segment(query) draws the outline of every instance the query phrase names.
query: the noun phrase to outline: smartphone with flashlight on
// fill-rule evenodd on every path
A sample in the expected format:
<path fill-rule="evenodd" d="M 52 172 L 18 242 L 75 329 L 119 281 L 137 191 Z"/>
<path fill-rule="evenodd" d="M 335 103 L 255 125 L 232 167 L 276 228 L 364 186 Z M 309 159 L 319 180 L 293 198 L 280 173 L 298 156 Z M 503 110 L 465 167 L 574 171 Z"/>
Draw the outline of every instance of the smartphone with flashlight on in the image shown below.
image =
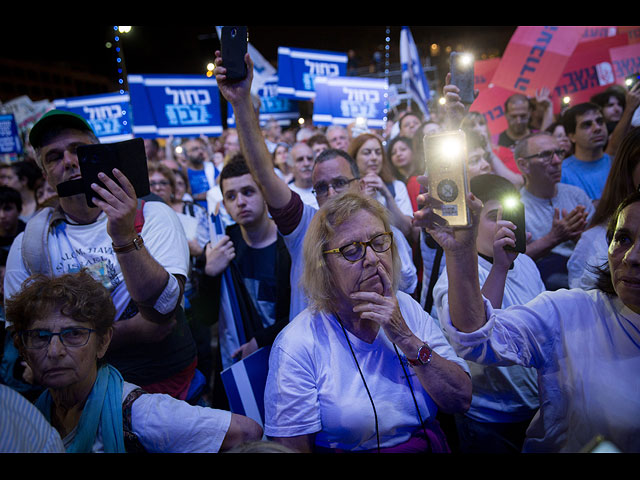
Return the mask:
<path fill-rule="evenodd" d="M 433 208 L 437 213 L 448 222 L 449 227 L 465 227 L 470 225 L 470 215 L 466 200 L 469 189 L 469 182 L 467 170 L 467 158 L 466 137 L 463 131 L 458 130 L 435 134 L 425 135 L 423 139 L 425 162 L 426 167 L 425 174 L 428 178 L 429 192 L 431 196 L 443 202 L 441 208 Z"/>
<path fill-rule="evenodd" d="M 474 63 L 472 55 L 468 53 L 453 51 L 450 55 L 450 61 L 451 83 L 459 88 L 460 101 L 465 104 L 470 105 L 474 102 L 475 98 L 474 91 Z"/>
<path fill-rule="evenodd" d="M 244 79 L 247 75 L 247 67 L 244 58 L 247 52 L 248 38 L 248 31 L 247 26 L 223 26 L 221 30 L 221 52 L 224 65 L 226 72 L 226 77 L 232 80 L 239 80 Z"/>
<path fill-rule="evenodd" d="M 504 246 L 505 250 L 513 251 L 521 253 L 525 253 L 526 249 L 525 209 L 524 205 L 517 195 L 511 195 L 501 200 L 502 210 L 502 220 L 508 220 L 516 226 L 515 232 L 515 247 L 509 246 Z"/>

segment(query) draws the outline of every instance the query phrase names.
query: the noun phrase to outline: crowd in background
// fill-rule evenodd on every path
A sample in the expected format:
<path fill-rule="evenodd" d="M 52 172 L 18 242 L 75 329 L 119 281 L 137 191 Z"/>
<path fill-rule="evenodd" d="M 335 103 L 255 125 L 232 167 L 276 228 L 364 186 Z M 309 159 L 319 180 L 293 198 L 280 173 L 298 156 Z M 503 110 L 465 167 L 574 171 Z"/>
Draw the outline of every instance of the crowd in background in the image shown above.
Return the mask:
<path fill-rule="evenodd" d="M 610 87 L 585 103 L 554 113 L 548 90 L 540 91 L 533 99 L 519 94 L 509 98 L 503 107 L 508 126 L 504 132 L 490 132 L 482 114 L 464 111 L 454 125 L 465 133 L 470 190 L 483 204 L 477 236 L 479 282 L 484 300 L 495 310 L 528 303 L 548 291 L 601 288 L 600 268 L 607 263 L 607 225 L 621 202 L 640 187 L 640 127 L 631 123 L 640 102 L 640 88 Z M 203 379 L 196 395 L 178 400 L 197 408 L 228 411 L 230 406 L 219 373 L 232 362 L 271 344 L 301 311 L 294 303 L 303 288 L 291 276 L 302 250 L 293 251 L 283 238 L 294 234 L 282 227 L 281 211 L 269 203 L 269 183 L 256 176 L 253 155 L 242 142 L 249 138 L 238 121 L 238 129 L 228 128 L 218 137 L 144 139 L 151 194 L 145 201 L 166 203 L 184 230 L 189 258 L 182 300 L 186 321 L 196 348 L 197 370 Z M 259 127 L 274 174 L 306 205 L 322 213 L 325 202 L 321 195 L 344 189 L 346 184 L 313 182 L 318 157 L 338 150 L 351 159 L 363 195 L 382 205 L 400 262 L 398 290 L 409 296 L 442 332 L 426 333 L 435 343 L 451 341 L 443 324 L 449 315 L 452 290 L 447 250 L 428 228 L 417 228 L 413 214 L 423 208 L 424 185 L 420 179 L 427 167 L 423 146 L 423 138 L 453 129 L 446 111 L 440 105 L 425 113 L 406 105 L 393 111 L 384 130 L 361 129 L 354 123 L 348 126 L 284 125 L 269 119 Z M 478 356 L 465 361 L 451 353 L 450 362 L 457 362 L 472 381 L 472 396 L 466 408 L 434 414 L 446 439 L 430 439 L 431 445 L 444 443 L 451 452 L 521 452 L 526 437 L 541 438 L 540 432 L 527 430 L 541 411 L 539 374 L 534 366 L 485 365 Z M 28 222 L 44 208 L 59 206 L 60 198 L 31 152 L 20 161 L 0 166 L 0 250 L 3 278 L 13 241 L 24 232 Z M 14 350 L 12 330 L 3 328 L 2 382 L 33 403 L 43 394 L 23 356 L 25 352 Z M 251 321 L 244 320 L 247 338 L 236 342 L 237 351 L 229 351 L 228 332 L 221 326 L 220 283 L 225 271 L 230 271 Z M 503 255 L 506 234 L 502 230 L 500 201 L 506 194 L 518 195 L 526 208 L 527 253 Z M 144 409 L 165 411 L 180 407 L 159 400 L 146 402 Z M 338 448 L 359 450 L 361 444 L 350 438 Z M 490 290 L 492 278 L 502 274 L 501 288 Z M 633 333 L 637 342 L 640 322 L 631 321 Z M 212 213 L 219 223 L 218 235 L 213 235 Z M 322 418 L 322 428 L 339 420 Z M 637 448 L 637 440 L 618 448 Z M 555 419 L 546 419 L 544 425 L 548 430 Z M 298 391 L 287 384 L 288 396 Z M 252 433 L 243 440 L 261 439 Z M 283 368 L 294 368 L 281 358 Z"/>

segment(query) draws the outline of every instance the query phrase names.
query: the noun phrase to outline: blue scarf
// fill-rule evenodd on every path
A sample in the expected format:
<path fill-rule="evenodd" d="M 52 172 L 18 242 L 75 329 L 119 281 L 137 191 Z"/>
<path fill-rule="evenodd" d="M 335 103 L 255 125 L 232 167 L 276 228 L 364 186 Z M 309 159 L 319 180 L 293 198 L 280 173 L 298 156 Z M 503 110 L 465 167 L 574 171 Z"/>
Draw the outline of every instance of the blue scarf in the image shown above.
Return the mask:
<path fill-rule="evenodd" d="M 122 406 L 123 380 L 118 370 L 108 364 L 103 366 L 98 370 L 96 380 L 86 402 L 76 429 L 76 434 L 72 443 L 67 449 L 66 453 L 91 453 L 100 425 L 103 445 L 105 453 L 126 453 L 124 445 Z M 50 422 L 52 398 L 48 390 L 45 390 L 35 402 L 36 407 L 45 415 L 46 419 Z"/>

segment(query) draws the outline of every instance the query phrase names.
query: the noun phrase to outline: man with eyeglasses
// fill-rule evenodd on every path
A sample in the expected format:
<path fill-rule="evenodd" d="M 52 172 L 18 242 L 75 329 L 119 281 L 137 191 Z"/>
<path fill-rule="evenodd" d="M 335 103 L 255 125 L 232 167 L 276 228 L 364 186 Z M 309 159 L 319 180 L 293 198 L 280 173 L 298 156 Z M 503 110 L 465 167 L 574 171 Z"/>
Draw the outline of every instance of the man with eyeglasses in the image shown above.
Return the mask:
<path fill-rule="evenodd" d="M 564 159 L 561 182 L 567 184 L 578 186 L 585 191 L 592 201 L 597 202 L 600 198 L 603 189 L 611 166 L 611 156 L 605 152 L 608 140 L 608 134 L 605 119 L 599 106 L 592 103 L 582 103 L 571 108 L 564 113 L 562 121 L 567 135 L 574 146 L 574 154 Z"/>
<path fill-rule="evenodd" d="M 568 277 L 566 263 L 595 209 L 590 199 L 584 191 L 577 186 L 560 183 L 563 167 L 563 152 L 554 136 L 546 132 L 539 132 L 527 136 L 517 143 L 514 152 L 517 164 L 525 179 L 525 185 L 521 190 L 521 197 L 525 207 L 525 222 L 527 231 L 531 233 L 531 240 L 527 247 L 526 254 L 535 260 L 547 289 L 568 288 Z"/>
<path fill-rule="evenodd" d="M 304 203 L 275 172 L 272 161 L 261 132 L 257 114 L 251 101 L 250 90 L 253 77 L 253 63 L 248 53 L 245 57 L 248 69 L 248 76 L 240 81 L 227 80 L 220 52 L 216 52 L 216 67 L 214 71 L 220 91 L 233 108 L 242 151 L 252 174 L 262 191 L 270 213 L 284 238 L 292 260 L 290 277 L 291 293 L 290 320 L 306 308 L 307 302 L 301 288 L 297 288 L 303 267 L 302 245 L 307 228 L 317 209 Z M 322 152 L 315 160 L 311 176 L 314 193 L 320 208 L 332 196 L 348 191 L 358 191 L 362 188 L 356 163 L 344 150 L 332 148 Z M 399 232 L 395 237 L 399 246 L 403 269 L 402 274 L 401 289 L 412 293 L 417 283 L 416 270 L 412 260 L 411 251 L 403 235 Z"/>

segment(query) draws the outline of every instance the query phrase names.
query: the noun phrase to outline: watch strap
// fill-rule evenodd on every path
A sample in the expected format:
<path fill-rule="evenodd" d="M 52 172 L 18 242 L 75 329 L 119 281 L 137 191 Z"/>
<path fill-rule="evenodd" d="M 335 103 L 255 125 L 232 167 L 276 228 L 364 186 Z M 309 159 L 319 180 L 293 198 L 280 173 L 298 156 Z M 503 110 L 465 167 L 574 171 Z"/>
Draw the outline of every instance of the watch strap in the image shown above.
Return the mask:
<path fill-rule="evenodd" d="M 144 242 L 141 236 L 137 235 L 132 241 L 124 245 L 117 246 L 112 243 L 112 247 L 115 253 L 126 253 L 133 250 L 139 250 L 144 246 Z"/>

